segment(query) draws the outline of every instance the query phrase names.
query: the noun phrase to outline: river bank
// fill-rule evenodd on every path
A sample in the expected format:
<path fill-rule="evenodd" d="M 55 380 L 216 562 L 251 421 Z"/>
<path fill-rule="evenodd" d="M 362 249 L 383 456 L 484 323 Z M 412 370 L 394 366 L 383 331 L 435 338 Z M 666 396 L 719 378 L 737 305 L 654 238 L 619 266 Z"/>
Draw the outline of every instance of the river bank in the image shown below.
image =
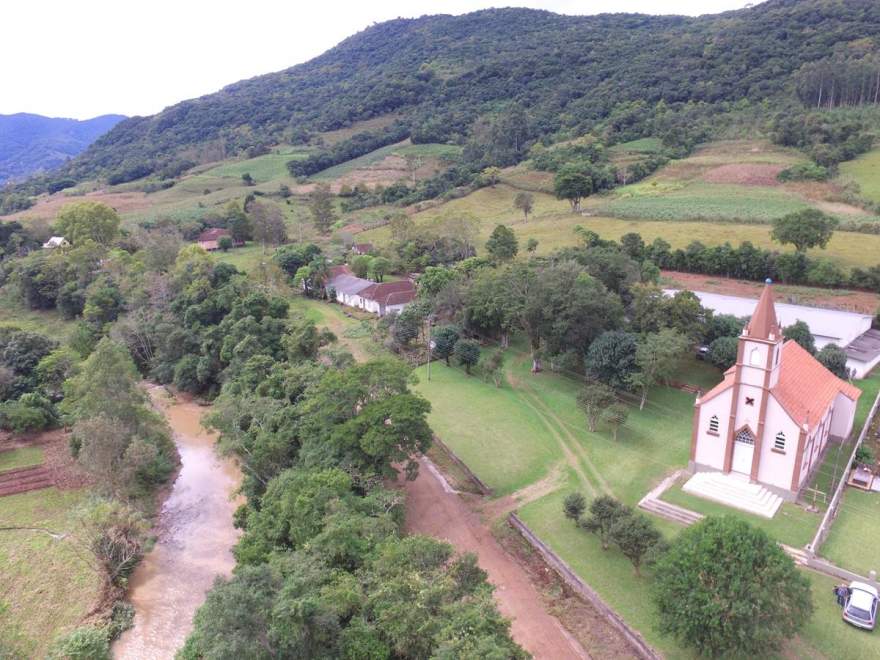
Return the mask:
<path fill-rule="evenodd" d="M 233 496 L 241 481 L 241 472 L 232 460 L 220 457 L 215 451 L 216 436 L 202 428 L 200 419 L 208 409 L 194 402 L 173 397 L 163 387 L 150 387 L 150 394 L 156 407 L 164 414 L 173 433 L 174 441 L 180 456 L 181 467 L 158 516 L 158 539 L 152 551 L 145 556 L 132 575 L 127 596 L 136 611 L 134 626 L 123 634 L 113 647 L 114 657 L 123 660 L 136 660 L 172 658 L 183 644 L 192 627 L 192 619 L 217 575 L 229 575 L 235 563 L 231 550 L 240 534 L 233 526 L 233 512 L 240 502 Z"/>

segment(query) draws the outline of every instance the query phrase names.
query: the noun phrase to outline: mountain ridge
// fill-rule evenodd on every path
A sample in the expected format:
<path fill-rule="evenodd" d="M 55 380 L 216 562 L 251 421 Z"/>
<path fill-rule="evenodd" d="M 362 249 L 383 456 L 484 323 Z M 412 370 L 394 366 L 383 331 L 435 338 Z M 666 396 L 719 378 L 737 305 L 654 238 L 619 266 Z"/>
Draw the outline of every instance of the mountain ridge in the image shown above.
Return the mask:
<path fill-rule="evenodd" d="M 46 116 L 33 113 L 20 112 L 11 114 L 0 114 L 0 187 L 6 182 L 18 180 L 42 171 L 51 171 L 83 151 L 96 139 L 124 119 L 124 115 L 106 114 L 84 120 Z"/>

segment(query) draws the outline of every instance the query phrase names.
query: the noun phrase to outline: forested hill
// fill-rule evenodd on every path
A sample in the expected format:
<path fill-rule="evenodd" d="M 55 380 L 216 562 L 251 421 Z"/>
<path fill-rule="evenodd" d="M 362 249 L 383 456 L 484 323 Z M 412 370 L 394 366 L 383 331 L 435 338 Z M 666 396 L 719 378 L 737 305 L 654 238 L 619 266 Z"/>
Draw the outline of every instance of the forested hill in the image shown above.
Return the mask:
<path fill-rule="evenodd" d="M 580 17 L 523 9 L 485 10 L 461 16 L 444 15 L 394 20 L 372 26 L 309 62 L 282 71 L 235 83 L 217 93 L 177 104 L 154 116 L 126 119 L 65 168 L 64 175 L 76 179 L 118 173 L 117 180 L 137 178 L 163 167 L 174 167 L 175 158 L 184 164 L 229 155 L 283 141 L 304 141 L 311 133 L 345 127 L 358 120 L 394 113 L 401 121 L 393 137 L 408 134 L 417 142 L 464 141 L 479 117 L 513 104 L 527 112 L 533 139 L 567 129 L 581 133 L 628 102 L 704 102 L 713 104 L 744 99 L 797 98 L 794 77 L 806 64 L 836 57 L 851 58 L 874 57 L 880 47 L 880 3 L 875 0 L 771 0 L 751 8 L 696 18 L 616 14 Z"/>
<path fill-rule="evenodd" d="M 106 115 L 80 121 L 75 119 L 53 118 L 32 114 L 20 113 L 11 115 L 0 115 L 0 185 L 9 180 L 20 179 L 39 171 L 47 171 L 55 168 L 70 158 L 80 153 L 98 137 L 108 131 L 125 117 L 120 115 Z"/>

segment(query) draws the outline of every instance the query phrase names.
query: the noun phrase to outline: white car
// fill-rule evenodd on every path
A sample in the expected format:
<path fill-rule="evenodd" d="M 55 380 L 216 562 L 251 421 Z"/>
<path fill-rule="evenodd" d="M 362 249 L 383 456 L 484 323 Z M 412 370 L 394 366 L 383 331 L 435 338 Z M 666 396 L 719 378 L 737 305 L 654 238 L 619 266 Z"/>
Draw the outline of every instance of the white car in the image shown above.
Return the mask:
<path fill-rule="evenodd" d="M 844 620 L 855 626 L 869 630 L 874 630 L 876 623 L 880 597 L 876 588 L 865 583 L 854 581 L 849 584 L 849 593 L 844 604 L 842 616 Z"/>

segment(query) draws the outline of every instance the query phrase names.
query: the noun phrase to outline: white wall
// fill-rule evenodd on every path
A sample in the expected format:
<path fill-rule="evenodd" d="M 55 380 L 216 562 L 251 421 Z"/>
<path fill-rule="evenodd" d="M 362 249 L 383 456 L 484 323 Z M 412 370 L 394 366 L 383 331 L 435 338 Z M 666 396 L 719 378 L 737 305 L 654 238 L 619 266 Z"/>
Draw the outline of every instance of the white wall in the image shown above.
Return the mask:
<path fill-rule="evenodd" d="M 766 412 L 763 437 L 759 461 L 758 481 L 772 485 L 790 491 L 795 465 L 800 429 L 772 395 L 768 401 Z M 784 433 L 786 439 L 785 454 L 774 451 L 776 436 L 780 431 Z"/>
<path fill-rule="evenodd" d="M 832 435 L 842 438 L 847 438 L 850 434 L 853 426 L 856 403 L 841 393 L 838 393 L 833 404 L 833 415 L 831 421 L 830 430 Z"/>
<path fill-rule="evenodd" d="M 723 471 L 724 465 L 725 445 L 728 433 L 730 413 L 730 405 L 732 397 L 733 388 L 731 387 L 715 397 L 700 405 L 697 435 L 697 446 L 694 458 L 695 463 Z M 713 415 L 717 415 L 719 422 L 719 432 L 717 436 L 708 432 L 710 419 Z"/>

